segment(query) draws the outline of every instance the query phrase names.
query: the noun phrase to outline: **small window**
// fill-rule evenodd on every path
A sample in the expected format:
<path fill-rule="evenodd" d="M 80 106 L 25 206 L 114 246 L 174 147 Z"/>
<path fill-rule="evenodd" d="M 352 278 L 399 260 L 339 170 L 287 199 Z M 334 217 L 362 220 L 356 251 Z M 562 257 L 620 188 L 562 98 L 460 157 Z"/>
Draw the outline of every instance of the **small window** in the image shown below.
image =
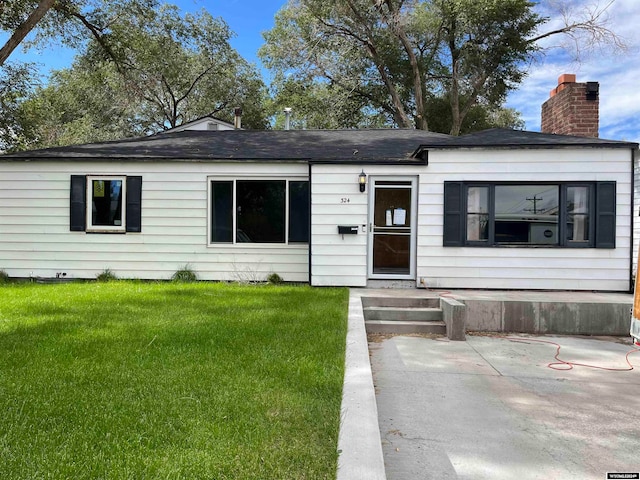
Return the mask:
<path fill-rule="evenodd" d="M 89 207 L 87 210 L 87 231 L 106 231 L 125 232 L 125 227 L 124 221 L 126 212 L 126 183 L 124 177 L 88 177 L 87 196 L 89 203 Z"/>
<path fill-rule="evenodd" d="M 110 233 L 141 232 L 141 212 L 142 176 L 97 176 L 71 175 L 70 202 L 70 231 L 79 231 Z"/>

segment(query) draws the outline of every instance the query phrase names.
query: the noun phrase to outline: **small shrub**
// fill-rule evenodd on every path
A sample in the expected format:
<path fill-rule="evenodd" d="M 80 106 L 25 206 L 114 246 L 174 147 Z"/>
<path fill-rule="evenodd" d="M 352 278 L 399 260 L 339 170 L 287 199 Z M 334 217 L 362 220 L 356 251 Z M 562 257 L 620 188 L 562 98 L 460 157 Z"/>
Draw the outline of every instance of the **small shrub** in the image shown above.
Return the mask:
<path fill-rule="evenodd" d="M 107 282 L 112 281 L 117 279 L 117 277 L 114 272 L 108 268 L 96 276 L 97 281 L 102 282 Z"/>
<path fill-rule="evenodd" d="M 9 276 L 4 270 L 0 270 L 0 284 L 8 282 L 10 277 Z"/>
<path fill-rule="evenodd" d="M 284 281 L 282 277 L 278 274 L 274 272 L 267 276 L 267 282 L 271 284 L 282 284 Z"/>
<path fill-rule="evenodd" d="M 172 280 L 176 282 L 195 282 L 198 280 L 197 275 L 193 269 L 189 265 L 185 265 L 185 266 L 176 271 L 172 276 Z"/>

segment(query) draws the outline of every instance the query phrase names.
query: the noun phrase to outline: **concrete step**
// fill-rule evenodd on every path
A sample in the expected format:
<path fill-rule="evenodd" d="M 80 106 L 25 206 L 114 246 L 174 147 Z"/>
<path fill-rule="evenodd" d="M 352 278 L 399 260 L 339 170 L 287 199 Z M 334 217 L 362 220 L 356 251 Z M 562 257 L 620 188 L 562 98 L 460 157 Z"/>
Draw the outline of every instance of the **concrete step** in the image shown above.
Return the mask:
<path fill-rule="evenodd" d="M 373 306 L 363 308 L 365 321 L 374 320 L 397 321 L 439 321 L 443 320 L 442 310 L 438 308 L 408 307 Z"/>
<path fill-rule="evenodd" d="M 422 297 L 400 296 L 362 296 L 361 299 L 363 307 L 401 307 L 432 308 L 439 308 L 440 304 L 440 300 L 439 297 Z"/>
<path fill-rule="evenodd" d="M 446 335 L 446 324 L 442 321 L 397 321 L 371 320 L 365 322 L 366 333 L 404 334 L 419 333 L 442 335 Z"/>

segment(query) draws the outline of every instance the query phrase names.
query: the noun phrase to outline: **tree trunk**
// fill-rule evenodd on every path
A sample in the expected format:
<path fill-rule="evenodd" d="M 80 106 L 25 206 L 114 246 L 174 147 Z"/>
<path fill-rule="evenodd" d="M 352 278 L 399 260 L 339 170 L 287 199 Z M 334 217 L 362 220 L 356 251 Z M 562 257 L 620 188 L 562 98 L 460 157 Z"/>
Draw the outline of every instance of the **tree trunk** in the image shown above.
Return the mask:
<path fill-rule="evenodd" d="M 383 66 L 378 65 L 378 70 L 385 84 L 390 95 L 394 112 L 394 119 L 400 128 L 412 128 L 412 123 L 404 108 L 404 107 L 396 89 L 386 73 Z"/>
<path fill-rule="evenodd" d="M 392 105 L 394 112 L 393 114 L 394 120 L 400 128 L 412 128 L 412 123 L 406 112 L 399 95 L 393 83 L 387 74 L 385 67 L 378 55 L 375 47 L 370 41 L 366 45 L 372 59 L 386 87 L 391 98 Z"/>
<path fill-rule="evenodd" d="M 460 102 L 458 61 L 460 56 L 460 53 L 456 46 L 454 33 L 456 29 L 456 24 L 454 20 L 450 29 L 448 42 L 451 58 L 451 76 L 450 97 L 450 101 L 452 120 L 450 135 L 458 136 L 460 133 L 462 121 L 460 113 Z"/>
<path fill-rule="evenodd" d="M 454 59 L 452 66 L 451 90 L 450 93 L 450 101 L 452 120 L 450 135 L 457 136 L 460 134 L 462 120 L 460 113 L 460 105 L 457 61 Z"/>
<path fill-rule="evenodd" d="M 55 0 L 41 0 L 38 6 L 21 25 L 20 24 L 13 34 L 0 50 L 0 66 L 2 66 L 11 54 L 31 31 L 54 4 Z"/>
<path fill-rule="evenodd" d="M 411 44 L 404 31 L 402 31 L 398 26 L 396 33 L 401 42 L 406 53 L 407 53 L 412 71 L 414 95 L 416 114 L 415 122 L 416 124 L 416 128 L 422 130 L 429 130 L 427 118 L 424 115 L 424 108 L 423 91 L 422 78 L 417 58 Z"/>

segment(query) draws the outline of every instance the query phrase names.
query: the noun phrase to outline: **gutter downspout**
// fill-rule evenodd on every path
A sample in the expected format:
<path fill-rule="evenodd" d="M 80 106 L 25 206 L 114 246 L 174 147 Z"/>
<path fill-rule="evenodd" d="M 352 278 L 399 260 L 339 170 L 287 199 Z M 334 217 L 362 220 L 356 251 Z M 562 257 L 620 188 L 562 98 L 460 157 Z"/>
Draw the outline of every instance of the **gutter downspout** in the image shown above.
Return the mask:
<path fill-rule="evenodd" d="M 312 193 L 312 166 L 311 162 L 308 162 L 309 191 L 309 224 L 308 261 L 308 278 L 309 286 L 312 286 L 312 224 L 313 226 L 312 217 Z"/>
<path fill-rule="evenodd" d="M 632 195 L 631 202 L 631 212 L 630 225 L 631 231 L 630 264 L 629 293 L 633 294 L 635 286 L 633 268 L 634 270 L 634 263 L 635 231 L 635 200 L 636 196 L 635 187 L 636 153 L 637 149 L 631 148 L 631 189 Z M 635 281 L 638 282 L 638 272 L 636 271 Z M 639 256 L 640 254 L 640 248 L 639 250 Z"/>

